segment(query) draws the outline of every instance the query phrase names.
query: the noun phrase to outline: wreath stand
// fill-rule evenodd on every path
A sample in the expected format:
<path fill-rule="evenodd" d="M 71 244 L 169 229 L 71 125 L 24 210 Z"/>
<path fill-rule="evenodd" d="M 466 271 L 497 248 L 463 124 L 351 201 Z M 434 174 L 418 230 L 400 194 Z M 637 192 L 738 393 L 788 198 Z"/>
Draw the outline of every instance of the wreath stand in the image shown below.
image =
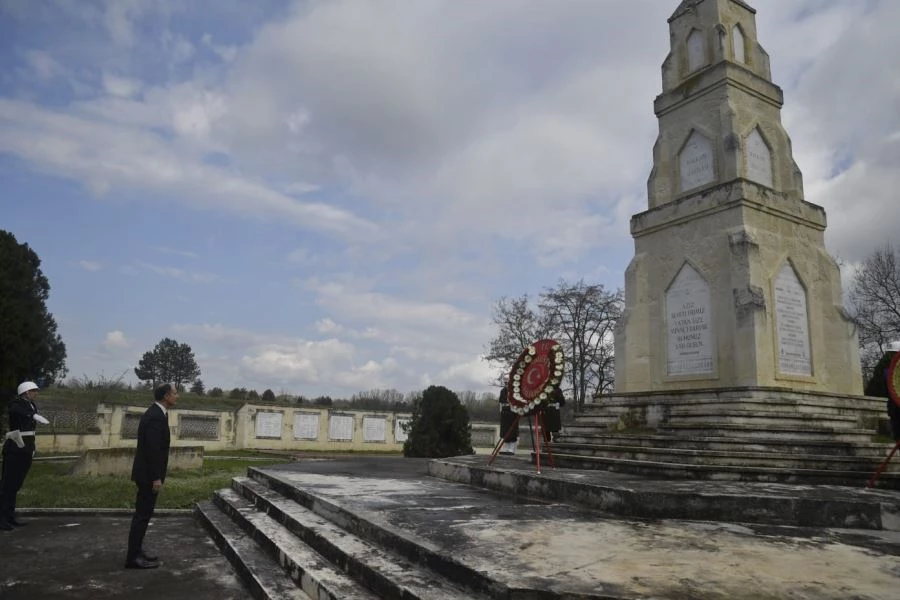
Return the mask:
<path fill-rule="evenodd" d="M 878 478 L 884 470 L 889 462 L 900 446 L 900 439 L 895 444 L 893 448 L 886 458 L 881 464 L 868 481 L 866 487 L 869 488 L 873 488 Z"/>
<path fill-rule="evenodd" d="M 545 420 L 543 407 L 541 406 L 529 413 L 533 418 L 528 421 L 532 442 L 532 447 L 535 454 L 536 462 L 536 470 L 537 474 L 541 474 L 541 464 L 540 460 L 541 452 L 541 438 L 545 430 Z M 513 422 L 507 431 L 496 445 L 489 460 L 488 465 L 493 463 L 500 449 L 507 441 L 518 424 L 522 415 L 516 414 Z M 544 440 L 549 460 L 550 466 L 553 467 L 554 463 L 551 444 L 550 441 Z M 534 436 L 537 429 L 538 435 Z"/>

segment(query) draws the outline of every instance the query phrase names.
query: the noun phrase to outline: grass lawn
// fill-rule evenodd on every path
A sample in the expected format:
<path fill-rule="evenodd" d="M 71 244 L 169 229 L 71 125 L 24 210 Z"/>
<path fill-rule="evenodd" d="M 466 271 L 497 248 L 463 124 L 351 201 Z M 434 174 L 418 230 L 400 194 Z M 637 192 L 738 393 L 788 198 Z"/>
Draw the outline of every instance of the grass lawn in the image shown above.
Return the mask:
<path fill-rule="evenodd" d="M 71 476 L 66 474 L 71 464 L 59 463 L 34 463 L 19 494 L 17 505 L 22 508 L 134 508 L 136 488 L 128 476 Z M 230 459 L 205 461 L 202 469 L 170 471 L 157 502 L 157 508 L 192 508 L 196 502 L 210 499 L 213 491 L 229 486 L 233 477 L 246 474 L 248 467 L 259 467 L 287 462 L 283 459 L 273 459 L 269 461 Z"/>

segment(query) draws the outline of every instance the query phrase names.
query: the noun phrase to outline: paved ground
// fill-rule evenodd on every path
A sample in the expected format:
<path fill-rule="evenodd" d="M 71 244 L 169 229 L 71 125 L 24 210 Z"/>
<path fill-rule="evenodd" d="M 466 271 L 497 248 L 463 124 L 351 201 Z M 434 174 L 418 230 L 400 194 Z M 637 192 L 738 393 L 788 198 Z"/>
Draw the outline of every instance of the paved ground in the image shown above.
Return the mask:
<path fill-rule="evenodd" d="M 123 563 L 130 518 L 125 516 L 58 516 L 28 515 L 28 526 L 9 532 L 0 531 L 0 599 L 5 600 L 79 600 L 112 599 L 145 600 L 243 600 L 249 597 L 226 560 L 191 515 L 158 517 L 153 520 L 146 539 L 145 548 L 159 556 L 163 566 L 154 570 L 124 570 Z"/>

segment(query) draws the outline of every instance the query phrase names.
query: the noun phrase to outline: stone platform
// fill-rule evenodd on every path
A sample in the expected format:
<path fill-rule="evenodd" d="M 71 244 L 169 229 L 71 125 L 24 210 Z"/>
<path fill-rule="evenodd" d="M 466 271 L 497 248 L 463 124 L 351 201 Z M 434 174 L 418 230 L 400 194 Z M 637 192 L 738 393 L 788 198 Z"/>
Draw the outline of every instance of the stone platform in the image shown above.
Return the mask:
<path fill-rule="evenodd" d="M 773 388 L 749 387 L 726 389 L 711 389 L 621 394 L 597 397 L 567 423 L 555 448 L 559 465 L 577 469 L 602 469 L 660 478 L 801 484 L 863 486 L 894 445 L 874 442 L 878 421 L 885 412 L 885 399 Z M 900 489 L 900 460 L 892 461 L 879 480 L 879 487 Z"/>
<path fill-rule="evenodd" d="M 545 466 L 539 476 L 525 457 L 502 457 L 488 468 L 485 455 L 431 461 L 383 457 L 301 461 L 289 465 L 254 469 L 196 509 L 197 516 L 231 561 L 255 598 L 352 599 L 356 598 L 653 599 L 893 599 L 900 588 L 900 493 L 846 488 L 662 481 L 599 471 L 573 471 Z"/>

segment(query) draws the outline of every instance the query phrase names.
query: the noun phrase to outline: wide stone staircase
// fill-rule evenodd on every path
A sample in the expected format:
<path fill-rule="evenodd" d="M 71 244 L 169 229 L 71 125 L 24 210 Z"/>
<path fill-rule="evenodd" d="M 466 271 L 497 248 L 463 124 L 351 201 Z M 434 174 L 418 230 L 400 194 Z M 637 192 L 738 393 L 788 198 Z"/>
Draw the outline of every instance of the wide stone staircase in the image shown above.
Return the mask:
<path fill-rule="evenodd" d="M 584 469 L 603 469 L 655 477 L 859 486 L 864 485 L 894 445 L 873 442 L 878 418 L 885 412 L 883 399 L 839 396 L 759 388 L 726 391 L 706 390 L 678 393 L 601 396 L 565 425 L 559 441 L 551 446 L 555 466 Z M 878 487 L 900 489 L 900 455 L 879 478 Z"/>
<path fill-rule="evenodd" d="M 365 599 L 454 600 L 500 597 L 496 583 L 456 562 L 452 556 L 414 542 L 403 535 L 301 488 L 285 482 L 269 472 L 250 468 L 249 477 L 235 477 L 230 488 L 215 492 L 212 501 L 199 503 L 194 513 L 245 582 L 254 598 L 270 600 L 283 599 L 346 600 Z"/>

